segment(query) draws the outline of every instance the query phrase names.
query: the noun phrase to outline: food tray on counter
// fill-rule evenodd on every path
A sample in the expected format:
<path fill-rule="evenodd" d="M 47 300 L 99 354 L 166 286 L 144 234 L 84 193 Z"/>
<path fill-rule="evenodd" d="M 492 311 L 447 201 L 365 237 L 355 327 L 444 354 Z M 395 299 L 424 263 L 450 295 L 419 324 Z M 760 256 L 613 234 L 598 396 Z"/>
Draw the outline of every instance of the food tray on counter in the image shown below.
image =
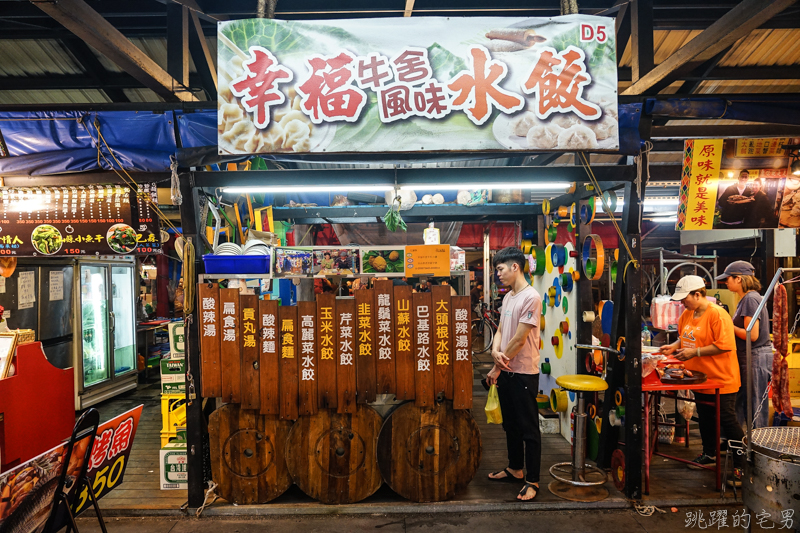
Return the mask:
<path fill-rule="evenodd" d="M 707 375 L 703 372 L 692 370 L 692 377 L 675 378 L 670 376 L 670 369 L 667 369 L 665 373 L 661 378 L 661 382 L 665 384 L 681 384 L 690 385 L 701 384 L 707 381 Z"/>
<path fill-rule="evenodd" d="M 202 256 L 206 273 L 211 274 L 267 274 L 270 270 L 270 256 L 256 255 L 232 255 L 224 256 L 209 254 Z"/>

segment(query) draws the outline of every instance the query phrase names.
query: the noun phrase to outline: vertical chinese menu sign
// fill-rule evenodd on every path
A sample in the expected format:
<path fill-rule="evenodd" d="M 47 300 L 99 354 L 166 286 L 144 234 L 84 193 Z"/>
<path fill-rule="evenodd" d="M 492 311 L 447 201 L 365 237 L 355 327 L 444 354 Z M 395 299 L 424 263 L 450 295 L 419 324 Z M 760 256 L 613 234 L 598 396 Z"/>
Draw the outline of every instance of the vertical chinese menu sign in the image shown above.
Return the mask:
<path fill-rule="evenodd" d="M 431 406 L 434 402 L 434 370 L 432 364 L 433 340 L 432 325 L 432 300 L 431 293 L 414 293 L 412 297 L 412 309 L 414 325 L 415 351 L 415 361 L 416 365 L 415 380 L 416 389 L 415 404 L 420 407 Z"/>
<path fill-rule="evenodd" d="M 260 409 L 259 364 L 260 358 L 256 327 L 256 316 L 258 309 L 258 297 L 254 295 L 240 295 L 242 333 L 241 338 L 241 407 L 245 409 Z"/>
<path fill-rule="evenodd" d="M 396 394 L 396 372 L 394 352 L 393 297 L 393 283 L 389 280 L 376 280 L 374 284 L 376 295 L 376 343 L 377 355 L 376 366 L 377 388 L 378 394 Z"/>
<path fill-rule="evenodd" d="M 455 296 L 451 298 L 453 323 L 453 351 L 454 355 L 453 368 L 453 382 L 454 386 L 453 403 L 455 409 L 472 409 L 473 371 L 471 357 L 470 302 L 470 296 Z"/>
<path fill-rule="evenodd" d="M 357 388 L 356 377 L 355 340 L 355 316 L 356 306 L 354 300 L 340 300 L 335 307 L 335 322 L 337 330 L 338 343 L 337 350 L 337 413 L 355 413 L 357 409 L 356 402 L 356 392 Z"/>
<path fill-rule="evenodd" d="M 432 286 L 433 332 L 434 389 L 435 394 L 443 394 L 446 399 L 453 399 L 453 371 L 451 357 L 452 340 L 451 311 L 451 300 L 450 285 Z"/>
<path fill-rule="evenodd" d="M 222 331 L 222 337 L 220 341 L 221 361 L 221 389 L 223 401 L 227 403 L 239 403 L 241 399 L 241 355 L 239 343 L 240 334 L 239 313 L 239 289 L 220 289 L 220 296 Z"/>
<path fill-rule="evenodd" d="M 279 383 L 279 362 L 278 347 L 279 343 L 278 326 L 278 302 L 274 300 L 261 300 L 259 304 L 260 320 L 261 327 L 260 332 L 261 341 L 260 352 L 260 413 L 266 415 L 276 415 L 280 414 Z"/>
<path fill-rule="evenodd" d="M 676 230 L 707 230 L 713 228 L 715 216 L 723 146 L 724 139 L 697 139 L 685 141 L 682 177 Z"/>
<path fill-rule="evenodd" d="M 318 388 L 316 326 L 316 302 L 298 302 L 300 329 L 300 356 L 299 409 L 299 415 L 311 415 L 317 412 L 318 404 Z"/>
<path fill-rule="evenodd" d="M 280 356 L 280 418 L 286 420 L 296 420 L 298 416 L 298 363 L 297 358 L 298 348 L 298 334 L 297 321 L 298 311 L 296 306 L 280 306 L 279 311 L 279 325 L 281 341 Z"/>
<path fill-rule="evenodd" d="M 336 408 L 338 404 L 337 391 L 337 326 L 334 320 L 335 296 L 331 293 L 324 293 L 317 296 L 318 336 L 319 356 L 317 380 L 318 394 L 318 408 Z"/>
<path fill-rule="evenodd" d="M 396 361 L 396 395 L 398 400 L 412 400 L 416 398 L 415 375 L 416 368 L 415 355 L 414 328 L 412 318 L 412 288 L 407 285 L 394 287 L 394 300 L 396 323 L 396 349 L 395 353 Z"/>
<path fill-rule="evenodd" d="M 202 397 L 213 398 L 222 396 L 220 350 L 220 322 L 219 318 L 220 298 L 218 285 L 210 283 L 198 283 L 198 297 L 201 304 L 200 314 L 200 343 L 201 355 Z"/>
<path fill-rule="evenodd" d="M 356 372 L 357 380 L 357 403 L 375 402 L 376 398 L 376 373 L 374 323 L 374 290 L 368 289 L 355 290 L 355 299 L 357 314 L 357 341 L 355 345 L 357 356 Z"/>

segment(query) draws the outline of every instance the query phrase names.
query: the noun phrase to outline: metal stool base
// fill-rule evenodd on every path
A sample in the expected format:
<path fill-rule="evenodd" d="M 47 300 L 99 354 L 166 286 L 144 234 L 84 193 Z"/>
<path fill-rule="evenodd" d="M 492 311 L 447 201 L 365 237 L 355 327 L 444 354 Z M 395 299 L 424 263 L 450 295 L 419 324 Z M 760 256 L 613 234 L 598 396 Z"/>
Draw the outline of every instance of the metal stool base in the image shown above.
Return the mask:
<path fill-rule="evenodd" d="M 585 472 L 584 479 L 579 481 L 573 481 L 573 466 L 571 462 L 563 462 L 552 465 L 549 470 L 551 476 L 562 483 L 578 487 L 592 487 L 604 485 L 607 481 L 607 473 L 603 470 L 588 464 L 584 464 Z"/>
<path fill-rule="evenodd" d="M 552 482 L 547 486 L 552 494 L 566 500 L 578 502 L 595 502 L 600 501 L 608 497 L 609 493 L 607 489 L 601 486 L 576 486 L 557 480 Z"/>

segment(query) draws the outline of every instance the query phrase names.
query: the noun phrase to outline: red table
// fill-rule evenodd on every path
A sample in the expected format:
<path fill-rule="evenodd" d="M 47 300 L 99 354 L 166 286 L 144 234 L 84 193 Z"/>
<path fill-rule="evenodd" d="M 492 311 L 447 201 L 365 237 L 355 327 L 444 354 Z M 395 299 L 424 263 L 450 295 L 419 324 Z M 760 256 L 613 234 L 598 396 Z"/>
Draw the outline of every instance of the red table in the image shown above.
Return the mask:
<path fill-rule="evenodd" d="M 642 389 L 644 396 L 644 440 L 646 448 L 645 459 L 645 487 L 644 494 L 649 494 L 650 465 L 652 456 L 656 455 L 716 472 L 716 490 L 720 490 L 722 477 L 721 471 L 720 426 L 720 389 L 724 387 L 724 383 L 714 380 L 708 380 L 704 383 L 692 385 L 680 384 L 663 384 L 655 371 L 642 380 Z M 700 465 L 692 461 L 665 454 L 658 451 L 658 425 L 664 425 L 678 426 L 676 423 L 659 423 L 659 413 L 660 397 L 664 393 L 671 397 L 681 390 L 690 390 L 695 391 L 709 389 L 715 389 L 716 437 L 716 463 L 715 467 Z M 651 416 L 654 420 L 655 438 L 651 438 Z M 688 420 L 686 446 L 689 447 L 688 430 Z M 654 403 L 652 410 L 650 406 L 651 396 Z M 700 403 L 696 400 L 685 400 Z"/>

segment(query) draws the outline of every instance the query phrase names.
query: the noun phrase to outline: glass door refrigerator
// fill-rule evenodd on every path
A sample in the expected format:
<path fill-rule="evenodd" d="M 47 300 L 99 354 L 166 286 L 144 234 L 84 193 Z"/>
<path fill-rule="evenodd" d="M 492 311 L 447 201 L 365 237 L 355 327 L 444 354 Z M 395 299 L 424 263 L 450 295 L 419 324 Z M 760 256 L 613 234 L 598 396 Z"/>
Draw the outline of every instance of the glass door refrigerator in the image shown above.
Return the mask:
<path fill-rule="evenodd" d="M 136 388 L 137 384 L 135 317 L 135 263 L 133 259 L 101 258 L 97 260 L 78 260 L 75 270 L 76 279 L 74 285 L 79 290 L 75 299 L 78 335 L 75 343 L 76 409 L 83 409 L 128 390 Z"/>

